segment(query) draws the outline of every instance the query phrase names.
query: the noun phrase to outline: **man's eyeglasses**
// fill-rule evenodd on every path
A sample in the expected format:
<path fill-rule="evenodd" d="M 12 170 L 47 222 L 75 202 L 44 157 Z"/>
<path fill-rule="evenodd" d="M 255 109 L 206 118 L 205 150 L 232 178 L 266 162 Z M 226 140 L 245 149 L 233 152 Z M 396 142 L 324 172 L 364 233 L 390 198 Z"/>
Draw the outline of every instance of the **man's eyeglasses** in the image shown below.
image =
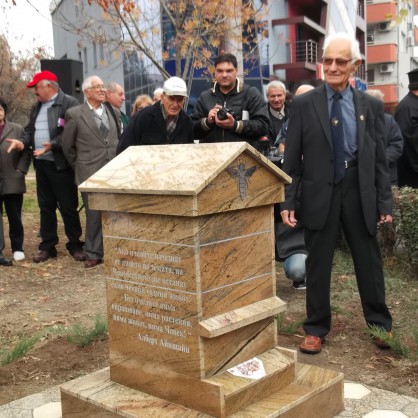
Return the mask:
<path fill-rule="evenodd" d="M 345 68 L 349 62 L 351 62 L 355 60 L 355 58 L 347 59 L 348 60 L 341 58 L 333 58 L 323 57 L 322 61 L 323 61 L 324 66 L 329 67 L 335 62 L 335 65 L 339 68 Z"/>
<path fill-rule="evenodd" d="M 93 86 L 92 86 L 88 89 L 99 90 L 107 90 L 105 86 L 103 85 L 95 85 Z"/>

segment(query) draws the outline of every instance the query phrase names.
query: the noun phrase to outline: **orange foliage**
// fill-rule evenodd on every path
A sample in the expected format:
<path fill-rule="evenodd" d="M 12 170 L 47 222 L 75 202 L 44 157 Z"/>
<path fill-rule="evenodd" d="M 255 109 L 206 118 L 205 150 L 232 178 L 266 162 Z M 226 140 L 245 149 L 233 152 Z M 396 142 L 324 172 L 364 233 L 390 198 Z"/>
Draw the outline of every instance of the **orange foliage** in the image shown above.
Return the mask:
<path fill-rule="evenodd" d="M 228 50 L 228 44 L 257 44 L 257 34 L 261 32 L 258 28 L 265 10 L 255 11 L 252 0 L 148 0 L 150 4 L 159 4 L 164 17 L 171 27 L 172 32 L 165 44 L 165 48 L 162 52 L 163 60 L 174 59 L 176 66 L 176 74 L 186 78 L 192 67 L 202 68 L 210 66 L 210 59 L 224 49 Z M 144 52 L 152 60 L 155 55 L 152 50 L 152 46 L 145 44 L 147 30 L 137 22 L 154 22 L 154 26 L 150 25 L 148 29 L 150 34 L 156 35 L 158 30 L 155 26 L 155 22 L 159 15 L 154 17 L 147 15 L 148 10 L 140 10 L 133 0 L 88 0 L 89 4 L 95 3 L 112 16 L 119 16 L 120 20 L 114 23 L 127 27 L 131 43 L 140 51 Z M 181 74 L 181 60 L 186 60 L 185 71 Z M 155 63 L 165 77 L 163 68 Z M 250 33 L 246 38 L 243 33 Z"/>

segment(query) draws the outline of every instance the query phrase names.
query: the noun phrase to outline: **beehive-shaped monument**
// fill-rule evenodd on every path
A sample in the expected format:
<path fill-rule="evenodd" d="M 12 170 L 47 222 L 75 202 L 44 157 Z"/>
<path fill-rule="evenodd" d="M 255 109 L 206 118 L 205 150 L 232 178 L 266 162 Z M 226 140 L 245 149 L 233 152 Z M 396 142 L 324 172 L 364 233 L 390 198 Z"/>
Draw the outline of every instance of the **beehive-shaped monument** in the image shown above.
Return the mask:
<path fill-rule="evenodd" d="M 71 382 L 62 388 L 63 417 L 75 417 L 78 410 L 96 416 L 216 416 L 257 416 L 313 417 L 312 404 L 319 402 L 326 403 L 332 393 L 333 400 L 321 413 L 321 418 L 330 417 L 342 409 L 342 374 L 297 364 L 295 352 L 278 347 L 276 315 L 285 309 L 285 305 L 276 295 L 275 278 L 273 205 L 284 200 L 284 185 L 291 179 L 245 142 L 226 143 L 130 147 L 81 185 L 79 189 L 89 193 L 90 209 L 102 210 L 109 331 L 110 380 L 117 394 L 103 399 L 103 391 L 92 391 L 92 384 L 96 389 L 109 384 L 107 370 L 78 384 L 85 388 L 87 395 L 77 392 Z M 109 415 L 99 415 L 105 409 Z"/>

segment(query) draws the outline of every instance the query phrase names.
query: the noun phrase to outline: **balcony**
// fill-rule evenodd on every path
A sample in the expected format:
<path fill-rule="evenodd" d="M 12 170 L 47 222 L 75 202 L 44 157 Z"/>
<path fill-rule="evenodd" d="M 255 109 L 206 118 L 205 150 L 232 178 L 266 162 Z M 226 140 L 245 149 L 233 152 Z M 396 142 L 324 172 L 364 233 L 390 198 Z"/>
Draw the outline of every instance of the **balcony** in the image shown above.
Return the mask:
<path fill-rule="evenodd" d="M 273 27 L 278 26 L 288 26 L 299 25 L 303 27 L 308 29 L 319 36 L 325 36 L 326 32 L 326 29 L 318 24 L 314 21 L 306 16 L 292 16 L 294 17 L 289 17 L 281 19 L 272 19 L 271 23 Z"/>
<path fill-rule="evenodd" d="M 387 21 L 393 20 L 397 15 L 397 6 L 396 2 L 392 2 L 388 1 L 387 3 L 381 3 L 367 4 L 367 23 L 370 24 Z"/>
<path fill-rule="evenodd" d="M 316 64 L 318 60 L 318 43 L 310 39 L 311 40 L 295 42 L 294 45 L 290 44 L 290 56 L 291 62 L 304 62 Z"/>
<path fill-rule="evenodd" d="M 288 62 L 279 64 L 274 64 L 273 67 L 274 70 L 279 70 L 283 69 L 290 70 L 290 69 L 301 70 L 306 69 L 315 72 L 316 70 L 316 64 L 318 60 L 318 48 L 319 46 L 317 42 L 310 39 L 309 40 L 296 42 L 288 44 L 288 50 L 287 54 L 286 54 L 289 58 Z"/>
<path fill-rule="evenodd" d="M 398 48 L 396 44 L 391 44 L 371 45 L 369 44 L 367 48 L 367 55 L 368 63 L 371 64 L 383 63 L 392 62 L 396 62 L 398 58 Z"/>

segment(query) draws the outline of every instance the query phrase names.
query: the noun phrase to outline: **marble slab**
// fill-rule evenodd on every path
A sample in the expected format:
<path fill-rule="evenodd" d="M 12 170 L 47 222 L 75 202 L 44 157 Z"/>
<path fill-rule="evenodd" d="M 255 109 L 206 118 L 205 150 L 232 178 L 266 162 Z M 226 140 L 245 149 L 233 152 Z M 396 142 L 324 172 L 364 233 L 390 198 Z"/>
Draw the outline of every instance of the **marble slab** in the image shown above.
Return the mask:
<path fill-rule="evenodd" d="M 242 162 L 245 158 L 243 154 L 251 158 L 256 157 L 262 167 L 283 182 L 291 182 L 291 178 L 246 142 L 225 142 L 223 143 L 201 144 L 181 144 L 142 146 L 133 146 L 128 148 L 80 185 L 80 190 L 87 192 L 102 192 L 122 194 L 130 193 L 141 194 L 166 194 L 187 195 L 198 194 L 208 185 L 239 156 Z M 243 177 L 248 179 L 249 174 L 242 173 Z M 238 170 L 238 165 L 232 169 Z"/>
<path fill-rule="evenodd" d="M 284 200 L 284 184 L 291 181 L 289 177 L 247 143 L 231 143 L 175 145 L 131 147 L 114 159 L 79 186 L 80 191 L 89 192 L 89 208 L 105 211 L 111 211 L 186 216 L 198 216 L 274 204 Z"/>
<path fill-rule="evenodd" d="M 104 248 L 107 256 L 105 269 L 108 279 L 107 292 L 109 323 L 111 368 L 129 359 L 168 371 L 184 374 L 194 378 L 204 378 L 255 356 L 277 345 L 275 316 L 284 309 L 285 304 L 276 297 L 273 245 L 274 241 L 272 208 L 268 206 L 193 218 L 140 214 L 105 213 L 103 217 Z M 216 329 L 205 321 L 215 317 Z M 230 347 L 227 357 L 224 347 Z"/>
<path fill-rule="evenodd" d="M 76 379 L 61 386 L 61 397 L 63 418 L 115 418 L 119 417 L 136 418 L 208 418 L 215 415 L 206 414 L 133 389 L 116 383 L 110 379 L 109 367 L 91 374 Z M 304 364 L 296 363 L 294 370 L 294 377 L 286 386 L 274 388 L 273 390 L 266 389 L 265 396 L 229 415 L 235 418 L 260 418 L 270 417 L 293 418 L 331 418 L 338 414 L 343 408 L 343 374 Z M 221 376 L 218 383 L 226 388 L 232 400 L 231 404 L 238 406 L 240 399 L 234 395 L 234 386 L 230 386 L 231 382 Z M 238 388 L 243 382 L 239 379 L 235 381 Z M 286 364 L 286 360 L 282 359 L 285 369 L 290 369 Z M 266 360 L 266 368 L 272 367 Z M 275 359 L 272 364 L 276 363 Z"/>

